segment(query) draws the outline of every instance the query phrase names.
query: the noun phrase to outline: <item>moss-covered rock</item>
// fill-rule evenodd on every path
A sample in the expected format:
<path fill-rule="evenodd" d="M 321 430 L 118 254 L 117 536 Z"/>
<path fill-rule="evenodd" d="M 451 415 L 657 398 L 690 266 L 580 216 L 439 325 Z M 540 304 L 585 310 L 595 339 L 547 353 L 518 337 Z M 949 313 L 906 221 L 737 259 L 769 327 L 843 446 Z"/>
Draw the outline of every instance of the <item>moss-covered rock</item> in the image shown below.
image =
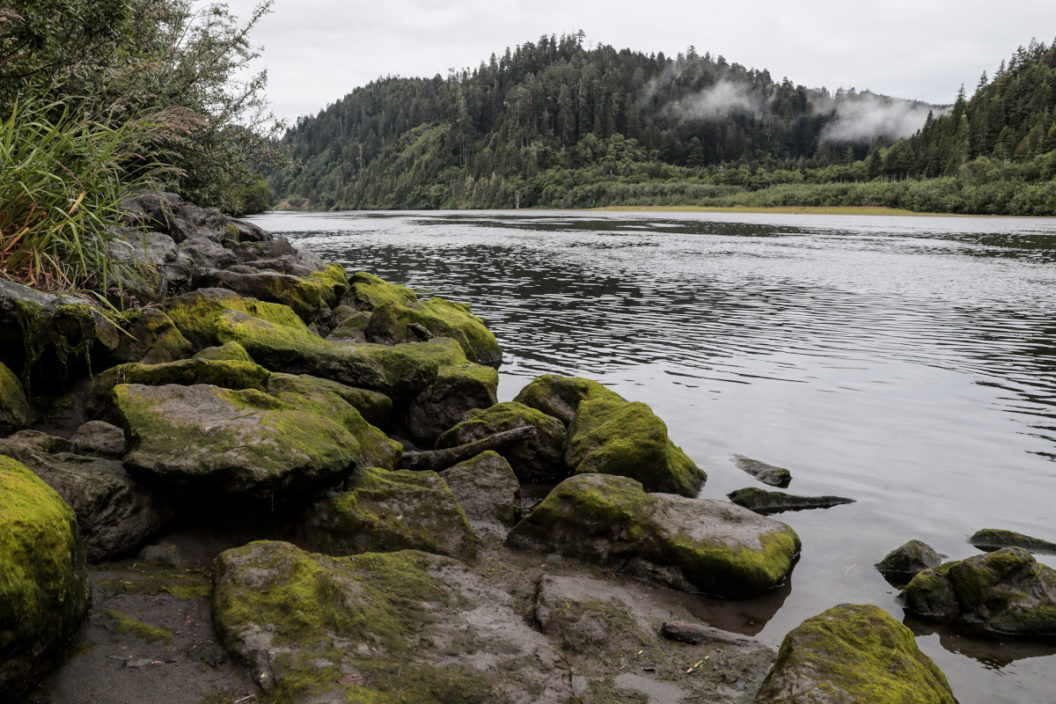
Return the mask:
<path fill-rule="evenodd" d="M 986 551 L 992 551 L 1007 547 L 1019 547 L 1034 552 L 1056 554 L 1056 543 L 1043 539 L 1004 529 L 981 529 L 972 535 L 969 541 L 976 548 Z"/>
<path fill-rule="evenodd" d="M 995 552 L 946 563 L 921 571 L 909 582 L 901 596 L 907 610 L 925 618 L 941 622 L 965 625 L 996 633 L 1020 635 L 1056 635 L 1056 570 L 1038 563 L 1029 552 L 1021 548 L 1005 548 Z"/>
<path fill-rule="evenodd" d="M 0 433 L 8 433 L 27 426 L 34 420 L 34 414 L 19 380 L 6 366 L 0 363 Z"/>
<path fill-rule="evenodd" d="M 576 473 L 597 473 L 621 475 L 637 479 L 648 491 L 674 493 L 692 497 L 698 494 L 706 479 L 706 474 L 678 447 L 668 438 L 666 425 L 643 403 L 631 403 L 619 398 L 605 396 L 582 401 L 570 426 L 564 461 Z"/>
<path fill-rule="evenodd" d="M 313 272 L 307 276 L 298 276 L 272 271 L 258 271 L 251 273 L 243 273 L 230 270 L 210 269 L 199 276 L 201 286 L 229 289 L 244 296 L 288 306 L 304 321 L 311 322 L 323 317 L 329 317 L 332 308 L 349 287 L 343 269 L 331 263 L 325 270 Z"/>
<path fill-rule="evenodd" d="M 412 551 L 336 558 L 306 553 L 286 543 L 259 542 L 221 553 L 215 564 L 213 611 L 217 631 L 226 647 L 248 666 L 269 699 L 290 704 L 331 701 L 371 704 L 482 704 L 539 701 L 566 701 L 573 695 L 566 678 L 552 676 L 560 661 L 556 651 L 515 612 L 510 595 L 486 584 L 453 559 Z"/>
<path fill-rule="evenodd" d="M 419 472 L 408 470 L 390 471 L 373 467 L 364 467 L 354 473 L 345 492 L 317 504 L 307 514 L 305 526 L 307 541 L 326 554 L 343 555 L 374 551 L 390 551 L 413 549 L 469 560 L 475 556 L 478 542 L 465 514 L 443 479 L 433 472 Z"/>
<path fill-rule="evenodd" d="M 222 313 L 230 311 L 244 314 L 271 324 L 307 333 L 308 328 L 302 319 L 288 306 L 244 297 L 230 290 L 218 288 L 206 288 L 193 291 L 165 301 L 160 307 L 196 349 L 218 344 L 227 341 L 218 339 L 217 322 Z"/>
<path fill-rule="evenodd" d="M 474 528 L 481 527 L 505 536 L 506 529 L 514 524 L 520 517 L 521 490 L 518 480 L 508 462 L 495 451 L 486 451 L 466 461 L 459 463 L 440 473 L 466 514 Z"/>
<path fill-rule="evenodd" d="M 754 459 L 739 455 L 734 455 L 734 462 L 738 468 L 759 480 L 762 483 L 780 488 L 787 488 L 792 480 L 791 472 L 786 468 L 773 465 Z"/>
<path fill-rule="evenodd" d="M 581 402 L 588 399 L 623 399 L 621 397 L 598 382 L 584 378 L 553 375 L 543 375 L 537 377 L 520 391 L 514 400 L 518 402 L 541 411 L 562 421 L 566 426 L 571 424 Z"/>
<path fill-rule="evenodd" d="M 410 402 L 407 413 L 406 428 L 417 441 L 431 443 L 442 433 L 456 425 L 472 410 L 488 408 L 497 402 L 498 373 L 494 368 L 470 363 L 459 365 L 443 365 L 438 370 L 437 379 Z"/>
<path fill-rule="evenodd" d="M 371 315 L 370 311 L 361 311 L 351 307 L 343 305 L 334 309 L 332 319 L 332 328 L 327 338 L 334 341 L 367 342 L 366 329 L 369 323 Z"/>
<path fill-rule="evenodd" d="M 170 362 L 191 356 L 194 351 L 193 345 L 187 340 L 169 317 L 160 309 L 151 307 L 134 309 L 123 314 L 122 321 L 126 334 L 121 336 L 117 347 L 112 355 L 115 362 L 134 362 L 157 363 Z"/>
<path fill-rule="evenodd" d="M 664 583 L 679 589 L 738 599 L 773 588 L 785 581 L 801 548 L 799 538 L 789 526 L 726 502 L 685 498 L 675 495 L 646 493 L 640 483 L 626 477 L 597 474 L 584 474 L 564 480 L 537 507 L 511 530 L 506 542 L 514 547 L 561 554 L 625 571 L 638 578 Z"/>
<path fill-rule="evenodd" d="M 162 385 L 120 384 L 113 388 L 114 402 L 130 435 L 131 449 L 124 461 L 129 470 L 154 482 L 197 489 L 213 489 L 262 499 L 280 491 L 309 491 L 341 478 L 352 468 L 362 448 L 358 439 L 337 420 L 320 414 L 312 404 L 291 403 L 253 389 L 235 390 L 209 385 Z"/>
<path fill-rule="evenodd" d="M 391 398 L 379 392 L 353 387 L 330 380 L 308 375 L 294 375 L 282 373 L 275 373 L 270 376 L 266 390 L 273 395 L 285 393 L 308 394 L 335 394 L 356 409 L 368 423 L 383 429 L 391 426 L 393 413 L 393 403 Z"/>
<path fill-rule="evenodd" d="M 920 572 L 941 563 L 942 559 L 938 553 L 924 542 L 915 539 L 909 541 L 886 555 L 876 566 L 877 570 L 892 584 L 898 586 L 904 585 Z"/>
<path fill-rule="evenodd" d="M 35 685 L 53 664 L 60 651 L 73 634 L 88 608 L 90 591 L 86 571 L 84 552 L 78 533 L 74 514 L 61 498 L 29 469 L 12 458 L 0 454 L 0 698 L 10 702 Z"/>
<path fill-rule="evenodd" d="M 496 367 L 501 364 L 502 355 L 496 339 L 480 319 L 471 313 L 468 305 L 437 298 L 420 301 L 411 289 L 387 282 L 364 272 L 357 272 L 353 277 L 353 294 L 358 306 L 373 312 L 364 333 L 369 340 L 387 344 L 417 341 L 422 339 L 421 328 L 433 336 L 452 338 L 459 342 L 469 361 Z"/>
<path fill-rule="evenodd" d="M 789 702 L 811 704 L 956 704 L 944 674 L 917 646 L 911 631 L 876 606 L 842 604 L 806 620 L 785 637 L 776 662 L 753 701 L 757 704 L 783 704 Z"/>
<path fill-rule="evenodd" d="M 563 453 L 566 431 L 560 421 L 539 411 L 515 402 L 505 402 L 480 410 L 471 410 L 464 420 L 440 435 L 436 443 L 438 448 L 448 448 L 466 444 L 500 432 L 523 427 L 534 428 L 534 434 L 524 441 L 504 447 L 500 452 L 509 462 L 519 480 L 531 483 L 555 483 L 568 476 L 569 471 L 564 461 Z"/>
<path fill-rule="evenodd" d="M 222 345 L 207 347 L 200 350 L 194 355 L 195 358 L 216 361 L 235 361 L 252 362 L 253 360 L 247 351 L 238 342 L 228 342 Z"/>
<path fill-rule="evenodd" d="M 855 500 L 849 498 L 829 495 L 819 496 L 804 496 L 775 491 L 770 491 L 754 487 L 747 487 L 730 492 L 727 496 L 732 502 L 761 514 L 770 514 L 788 511 L 831 508 L 838 505 L 853 504 Z"/>

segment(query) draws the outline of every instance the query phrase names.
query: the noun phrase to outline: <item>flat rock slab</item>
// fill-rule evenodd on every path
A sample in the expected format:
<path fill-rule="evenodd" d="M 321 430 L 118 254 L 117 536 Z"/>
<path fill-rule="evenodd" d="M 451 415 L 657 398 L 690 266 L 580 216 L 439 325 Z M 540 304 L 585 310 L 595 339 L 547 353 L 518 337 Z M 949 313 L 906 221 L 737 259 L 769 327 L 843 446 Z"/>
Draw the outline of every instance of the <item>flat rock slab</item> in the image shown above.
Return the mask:
<path fill-rule="evenodd" d="M 800 541 L 791 527 L 726 502 L 682 497 L 674 494 L 647 494 L 640 483 L 626 477 L 598 474 L 577 475 L 562 482 L 524 519 L 511 530 L 506 542 L 513 547 L 561 554 L 616 569 L 645 580 L 666 584 L 677 589 L 739 599 L 779 586 L 786 579 L 799 553 Z"/>
<path fill-rule="evenodd" d="M 1019 547 L 1037 553 L 1056 554 L 1056 543 L 1042 539 L 1007 530 L 993 529 L 981 529 L 974 534 L 968 541 L 976 548 L 986 551 L 993 551 L 1008 547 Z"/>
<path fill-rule="evenodd" d="M 830 508 L 839 505 L 855 503 L 854 499 L 835 496 L 800 496 L 750 487 L 731 492 L 727 496 L 733 503 L 764 515 L 789 511 Z"/>
<path fill-rule="evenodd" d="M 304 552 L 285 542 L 258 542 L 221 553 L 215 564 L 213 609 L 217 630 L 228 649 L 249 665 L 255 679 L 274 700 L 292 703 L 365 701 L 380 702 L 566 702 L 572 695 L 571 683 L 554 673 L 562 665 L 559 653 L 542 634 L 530 628 L 516 611 L 509 594 L 488 585 L 456 560 L 414 551 L 335 558 Z"/>
<path fill-rule="evenodd" d="M 739 455 L 734 455 L 734 462 L 738 468 L 754 477 L 764 484 L 781 488 L 787 488 L 791 481 L 792 477 L 788 469 Z"/>

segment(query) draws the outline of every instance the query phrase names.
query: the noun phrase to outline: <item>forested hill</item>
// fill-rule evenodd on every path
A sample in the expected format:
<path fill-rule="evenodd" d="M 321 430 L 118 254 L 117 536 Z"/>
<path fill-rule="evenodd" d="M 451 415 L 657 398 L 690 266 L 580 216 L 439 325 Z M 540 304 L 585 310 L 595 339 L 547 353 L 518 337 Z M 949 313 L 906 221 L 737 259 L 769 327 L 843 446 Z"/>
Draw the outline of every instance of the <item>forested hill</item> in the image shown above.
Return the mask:
<path fill-rule="evenodd" d="M 582 33 L 529 42 L 481 64 L 477 69 L 429 79 L 384 78 L 356 90 L 313 117 L 302 118 L 284 136 L 295 167 L 272 176 L 275 195 L 289 205 L 316 209 L 570 206 L 705 198 L 745 186 L 756 172 L 798 174 L 807 168 L 850 163 L 921 128 L 929 112 L 943 114 L 944 108 L 862 92 L 810 89 L 708 54 L 700 55 L 692 48 L 674 58 L 608 47 L 584 48 Z"/>

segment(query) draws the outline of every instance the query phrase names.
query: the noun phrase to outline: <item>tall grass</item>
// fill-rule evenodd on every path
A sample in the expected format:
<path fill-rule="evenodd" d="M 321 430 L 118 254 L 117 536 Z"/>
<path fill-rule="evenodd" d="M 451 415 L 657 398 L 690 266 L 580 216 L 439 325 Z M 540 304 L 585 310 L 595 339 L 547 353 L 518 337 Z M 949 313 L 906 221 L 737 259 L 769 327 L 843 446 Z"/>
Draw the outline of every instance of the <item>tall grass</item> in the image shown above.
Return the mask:
<path fill-rule="evenodd" d="M 128 121 L 114 125 L 79 117 L 61 103 L 28 102 L 17 105 L 0 125 L 0 276 L 44 290 L 87 290 L 105 292 L 121 279 L 108 255 L 107 242 L 112 238 L 111 228 L 120 223 L 120 202 L 128 193 L 146 186 L 152 175 L 149 155 L 154 128 L 149 120 Z M 135 173 L 127 172 L 127 164 L 149 164 Z"/>

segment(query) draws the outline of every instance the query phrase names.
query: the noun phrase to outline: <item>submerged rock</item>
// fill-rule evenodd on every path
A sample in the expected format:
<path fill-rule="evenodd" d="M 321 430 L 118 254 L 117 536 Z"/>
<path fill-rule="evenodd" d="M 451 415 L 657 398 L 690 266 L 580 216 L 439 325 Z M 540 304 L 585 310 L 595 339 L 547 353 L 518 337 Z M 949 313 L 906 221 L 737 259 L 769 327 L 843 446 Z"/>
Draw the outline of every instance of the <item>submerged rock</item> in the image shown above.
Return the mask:
<path fill-rule="evenodd" d="M 74 514 L 61 498 L 29 469 L 12 458 L 0 454 L 0 698 L 10 702 L 32 688 L 49 669 L 75 631 L 88 608 L 90 595 L 83 548 L 78 532 Z"/>
<path fill-rule="evenodd" d="M 877 606 L 842 604 L 808 619 L 786 635 L 774 666 L 754 699 L 755 704 L 781 704 L 788 702 L 813 704 L 957 704 L 944 674 L 917 646 L 912 632 Z"/>
<path fill-rule="evenodd" d="M 469 460 L 460 463 L 440 473 L 475 529 L 479 526 L 502 535 L 520 518 L 521 490 L 517 478 L 509 463 L 495 451 L 486 451 Z"/>
<path fill-rule="evenodd" d="M 901 597 L 907 610 L 922 617 L 939 622 L 966 625 L 995 633 L 1015 635 L 1056 635 L 1056 570 L 1038 563 L 1027 550 L 1013 547 L 936 566 L 920 572 L 906 586 Z"/>
<path fill-rule="evenodd" d="M 734 455 L 734 461 L 737 467 L 754 477 L 764 484 L 781 488 L 787 488 L 792 479 L 790 471 L 785 468 L 772 465 L 753 459 L 739 455 Z"/>
<path fill-rule="evenodd" d="M 598 382 L 584 378 L 553 375 L 542 375 L 534 379 L 518 393 L 514 400 L 519 403 L 529 406 L 559 419 L 567 426 L 571 424 L 582 401 L 589 399 L 623 399 L 619 395 L 608 389 Z"/>
<path fill-rule="evenodd" d="M 217 631 L 226 647 L 250 667 L 254 677 L 272 700 L 296 704 L 312 702 L 464 702 L 468 703 L 565 702 L 573 695 L 568 678 L 554 676 L 562 660 L 548 640 L 527 625 L 507 593 L 487 584 L 456 560 L 414 551 L 335 558 L 306 553 L 286 543 L 260 542 L 221 553 L 215 564 L 213 611 Z"/>
<path fill-rule="evenodd" d="M 979 550 L 992 551 L 1007 547 L 1019 547 L 1032 552 L 1050 553 L 1056 553 L 1056 543 L 1015 532 L 1007 530 L 991 529 L 983 529 L 976 532 L 968 541 Z"/>
<path fill-rule="evenodd" d="M 514 547 L 561 554 L 616 569 L 641 579 L 666 584 L 678 589 L 740 599 L 778 586 L 786 580 L 800 549 L 799 537 L 789 526 L 725 502 L 646 493 L 640 483 L 626 477 L 598 474 L 584 474 L 564 480 L 508 534 L 507 543 Z"/>
<path fill-rule="evenodd" d="M 891 583 L 897 585 L 903 585 L 907 583 L 917 574 L 925 569 L 939 565 L 942 560 L 941 556 L 929 546 L 920 540 L 911 540 L 885 556 L 881 562 L 876 564 L 878 571 Z"/>
<path fill-rule="evenodd" d="M 343 555 L 374 551 L 390 551 L 414 549 L 470 560 L 475 556 L 478 541 L 463 511 L 445 482 L 436 473 L 405 470 L 390 471 L 374 467 L 365 467 L 356 471 L 351 478 L 346 491 L 311 507 L 305 519 L 305 536 L 312 547 L 328 554 Z"/>
<path fill-rule="evenodd" d="M 801 496 L 749 487 L 730 492 L 727 496 L 734 503 L 761 514 L 770 514 L 788 511 L 823 508 L 830 508 L 834 506 L 855 503 L 854 499 L 835 496 Z"/>
<path fill-rule="evenodd" d="M 444 449 L 467 444 L 498 433 L 518 428 L 531 428 L 534 432 L 527 439 L 501 448 L 500 452 L 509 462 L 518 479 L 523 482 L 536 483 L 555 483 L 568 476 L 569 471 L 564 462 L 565 427 L 558 420 L 536 410 L 515 402 L 504 402 L 485 409 L 470 411 L 464 420 L 440 435 L 436 442 L 437 448 Z"/>

